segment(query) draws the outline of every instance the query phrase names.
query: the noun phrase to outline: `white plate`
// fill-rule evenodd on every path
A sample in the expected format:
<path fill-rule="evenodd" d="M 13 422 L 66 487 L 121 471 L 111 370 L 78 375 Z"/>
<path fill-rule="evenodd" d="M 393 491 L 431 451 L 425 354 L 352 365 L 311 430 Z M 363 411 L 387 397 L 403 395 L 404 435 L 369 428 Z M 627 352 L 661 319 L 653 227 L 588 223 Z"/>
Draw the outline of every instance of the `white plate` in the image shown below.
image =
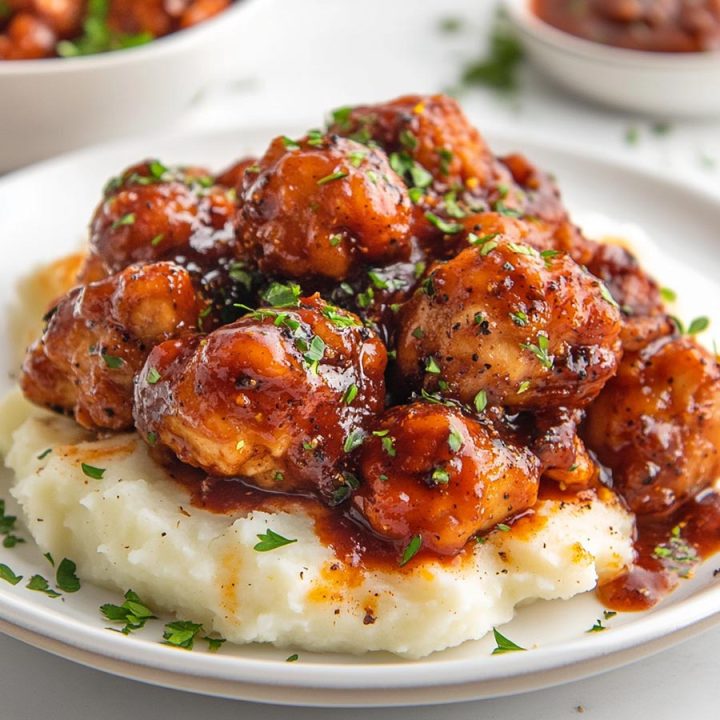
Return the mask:
<path fill-rule="evenodd" d="M 503 631 L 530 651 L 493 657 L 490 637 L 410 663 L 382 653 L 362 656 L 300 654 L 299 662 L 284 662 L 293 651 L 266 646 L 223 647 L 218 654 L 174 649 L 158 643 L 158 623 L 131 637 L 108 631 L 97 609 L 101 603 L 119 599 L 107 591 L 85 585 L 77 594 L 53 600 L 22 587 L 0 582 L 0 629 L 27 642 L 86 665 L 147 682 L 214 695 L 288 704 L 365 706 L 459 701 L 521 692 L 572 680 L 634 661 L 698 633 L 720 620 L 720 585 L 713 581 L 713 568 L 720 563 L 707 562 L 695 576 L 655 610 L 644 614 L 619 614 L 605 633 L 585 633 L 603 611 L 591 593 L 566 601 L 542 602 L 523 608 Z M 571 209 L 589 217 L 599 210 L 619 222 L 640 225 L 672 258 L 652 251 L 652 270 L 681 294 L 683 316 L 712 315 L 720 294 L 718 286 L 703 278 L 720 276 L 716 230 L 720 223 L 720 203 L 709 194 L 690 190 L 675 181 L 656 178 L 624 165 L 517 137 L 492 137 L 498 151 L 517 149 L 557 175 Z M 0 236 L 5 251 L 0 271 L 0 304 L 8 303 L 15 280 L 37 264 L 77 247 L 106 178 L 144 156 L 159 156 L 166 162 L 201 163 L 219 169 L 244 153 L 261 150 L 274 133 L 266 129 L 180 138 L 150 138 L 88 150 L 44 164 L 0 181 Z M 50 567 L 31 543 L 8 550 L 0 548 L 0 560 L 27 577 L 35 572 L 50 576 Z M 8 360 L 0 357 L 0 391 L 7 385 Z M 0 313 L 0 338 L 7 332 L 7 313 Z M 642 233 L 628 226 L 642 251 Z M 0 494 L 8 499 L 5 479 Z"/>

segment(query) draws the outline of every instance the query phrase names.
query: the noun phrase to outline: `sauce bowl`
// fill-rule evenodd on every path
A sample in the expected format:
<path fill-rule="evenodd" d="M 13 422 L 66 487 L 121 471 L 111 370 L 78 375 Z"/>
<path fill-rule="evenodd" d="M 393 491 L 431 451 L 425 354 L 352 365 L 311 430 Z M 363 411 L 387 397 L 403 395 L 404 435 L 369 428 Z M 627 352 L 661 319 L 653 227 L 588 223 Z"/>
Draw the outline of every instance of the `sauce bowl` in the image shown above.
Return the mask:
<path fill-rule="evenodd" d="M 152 41 L 141 47 L 82 57 L 0 61 L 0 173 L 64 151 L 92 144 L 109 138 L 165 128 L 184 110 L 204 87 L 227 76 L 230 71 L 240 73 L 250 68 L 250 56 L 242 51 L 242 39 L 250 33 L 246 24 L 261 0 L 239 0 L 218 15 L 195 26 Z"/>
<path fill-rule="evenodd" d="M 586 40 L 559 30 L 538 18 L 533 11 L 531 0 L 503 0 L 504 5 L 530 59 L 561 85 L 575 93 L 591 100 L 610 106 L 657 117 L 705 117 L 720 116 L 720 93 L 715 91 L 720 85 L 720 52 L 664 53 L 622 49 Z"/>

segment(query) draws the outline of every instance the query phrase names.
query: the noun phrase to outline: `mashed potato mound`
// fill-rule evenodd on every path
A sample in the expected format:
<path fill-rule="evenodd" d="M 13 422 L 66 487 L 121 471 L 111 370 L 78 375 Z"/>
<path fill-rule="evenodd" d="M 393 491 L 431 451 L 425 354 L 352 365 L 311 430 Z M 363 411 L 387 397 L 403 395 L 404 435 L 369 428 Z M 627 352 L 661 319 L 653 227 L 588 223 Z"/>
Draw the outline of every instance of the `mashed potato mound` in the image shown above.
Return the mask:
<path fill-rule="evenodd" d="M 201 623 L 234 643 L 264 642 L 313 650 L 358 653 L 383 649 L 413 659 L 481 636 L 512 618 L 516 604 L 536 598 L 570 598 L 615 575 L 632 560 L 632 520 L 610 491 L 578 502 L 541 501 L 530 524 L 522 519 L 507 531 L 494 531 L 473 553 L 446 563 L 418 559 L 404 569 L 355 572 L 350 576 L 332 549 L 320 541 L 310 514 L 252 512 L 245 517 L 214 514 L 192 506 L 186 490 L 170 479 L 149 456 L 145 444 L 133 433 L 95 441 L 70 420 L 33 408 L 15 392 L 0 407 L 0 450 L 16 477 L 11 491 L 22 507 L 28 527 L 42 551 L 75 560 L 80 578 L 122 592 L 131 587 L 152 606 Z M 270 529 L 297 542 L 268 552 L 256 552 L 257 535 Z M 81 471 L 81 462 L 107 469 L 101 480 L 90 479 Z"/>

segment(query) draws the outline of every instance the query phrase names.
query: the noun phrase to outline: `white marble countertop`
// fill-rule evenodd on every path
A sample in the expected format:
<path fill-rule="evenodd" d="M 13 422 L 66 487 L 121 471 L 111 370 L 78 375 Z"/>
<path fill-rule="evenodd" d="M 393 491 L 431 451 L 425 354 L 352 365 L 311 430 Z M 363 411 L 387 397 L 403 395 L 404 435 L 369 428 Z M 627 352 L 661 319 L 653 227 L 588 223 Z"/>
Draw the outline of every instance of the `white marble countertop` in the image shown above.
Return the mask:
<path fill-rule="evenodd" d="M 480 55 L 485 44 L 494 3 L 490 0 L 265 0 L 266 6 L 238 42 L 254 59 L 256 74 L 210 89 L 172 129 L 190 132 L 242 125 L 317 126 L 329 108 L 359 101 L 375 101 L 410 92 L 434 92 L 454 85 L 463 63 Z M 202 697 L 143 685 L 83 668 L 0 635 L 0 720 L 20 720 L 98 718 L 105 720 L 224 718 L 304 718 L 316 720 L 334 717 L 395 720 L 466 719 L 559 720 L 581 716 L 594 720 L 675 719 L 679 716 L 719 717 L 720 628 L 660 655 L 598 677 L 555 688 L 509 698 L 447 706 L 385 710 L 329 710 L 280 708 Z M 623 155 L 660 173 L 669 173 L 720 192 L 720 122 L 671 122 L 667 133 L 653 132 L 653 121 L 586 104 L 565 94 L 529 67 L 523 68 L 520 91 L 510 99 L 477 87 L 466 91 L 460 99 L 481 128 L 488 130 L 508 128 L 576 146 L 589 145 L 610 155 Z M 450 34 L 439 31 L 440 20 L 449 17 L 462 19 L 460 31 Z M 228 68 L 232 77 L 234 49 L 228 49 Z M 630 127 L 637 136 L 636 143 L 626 141 Z"/>

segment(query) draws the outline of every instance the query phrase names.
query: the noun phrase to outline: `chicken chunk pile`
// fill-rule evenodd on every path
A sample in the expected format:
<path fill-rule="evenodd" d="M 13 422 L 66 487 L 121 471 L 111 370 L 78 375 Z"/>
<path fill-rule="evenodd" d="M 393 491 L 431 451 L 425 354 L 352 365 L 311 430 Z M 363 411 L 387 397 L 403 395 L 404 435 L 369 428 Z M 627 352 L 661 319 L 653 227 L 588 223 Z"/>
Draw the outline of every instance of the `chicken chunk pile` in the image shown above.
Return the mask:
<path fill-rule="evenodd" d="M 720 370 L 715 359 L 666 315 L 658 287 L 627 250 L 586 239 L 570 220 L 552 180 L 519 155 L 496 158 L 453 100 L 442 96 L 408 96 L 385 104 L 335 110 L 327 129 L 274 139 L 262 158 L 242 158 L 216 176 L 197 168 L 168 168 L 156 160 L 134 165 L 109 183 L 91 222 L 89 251 L 76 287 L 49 312 L 46 333 L 28 351 L 21 382 L 32 401 L 75 416 L 83 426 L 98 430 L 136 429 L 159 457 L 169 455 L 216 478 L 239 480 L 262 491 L 315 496 L 402 550 L 412 546 L 448 556 L 459 552 L 475 534 L 487 532 L 534 506 L 542 482 L 576 490 L 611 481 L 637 514 L 667 514 L 711 484 L 720 472 Z"/>

